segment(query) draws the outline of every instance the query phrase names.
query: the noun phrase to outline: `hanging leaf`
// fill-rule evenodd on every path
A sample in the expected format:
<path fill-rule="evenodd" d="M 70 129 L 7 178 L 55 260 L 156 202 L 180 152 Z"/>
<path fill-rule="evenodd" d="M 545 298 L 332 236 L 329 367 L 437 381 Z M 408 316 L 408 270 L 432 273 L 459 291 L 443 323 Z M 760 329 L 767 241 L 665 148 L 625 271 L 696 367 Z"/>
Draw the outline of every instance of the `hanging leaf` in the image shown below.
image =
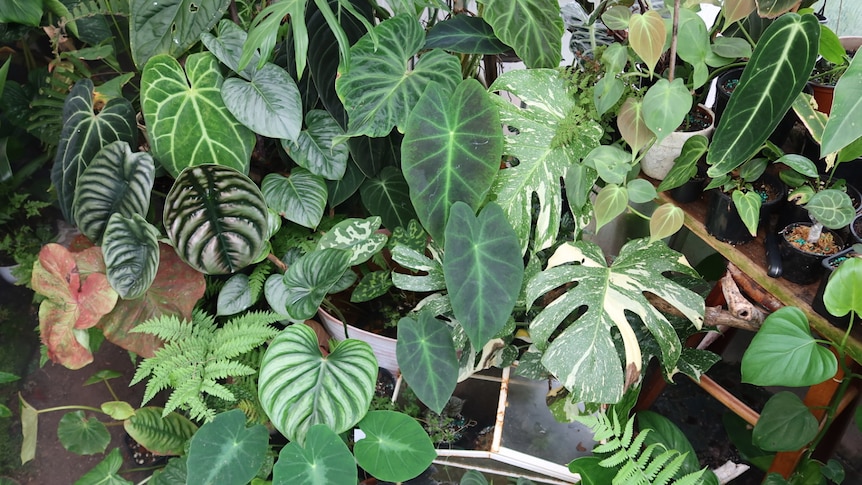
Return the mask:
<path fill-rule="evenodd" d="M 273 467 L 273 485 L 316 485 L 325 483 L 332 485 L 355 485 L 357 478 L 357 471 L 354 457 L 341 438 L 324 424 L 317 424 L 310 427 L 307 434 L 304 447 L 295 442 L 289 443 L 280 450 L 277 462 Z"/>
<path fill-rule="evenodd" d="M 183 415 L 172 412 L 163 417 L 163 408 L 147 406 L 137 410 L 134 414 L 123 422 L 124 429 L 133 439 L 152 452 L 161 455 L 181 455 L 185 453 L 186 442 L 194 435 L 199 428 Z"/>
<path fill-rule="evenodd" d="M 76 481 L 74 485 L 133 485 L 133 482 L 123 479 L 118 473 L 123 463 L 123 458 L 120 452 L 119 448 L 114 448 L 101 462 Z"/>
<path fill-rule="evenodd" d="M 561 41 L 563 34 L 563 25 L 558 2 L 551 0 L 522 0 L 515 2 L 508 0 L 483 0 L 484 10 L 481 15 L 493 28 L 495 34 L 505 44 L 512 47 L 528 68 L 557 68 L 561 61 Z"/>
<path fill-rule="evenodd" d="M 445 322 L 435 319 L 431 312 L 423 311 L 418 314 L 418 319 L 407 317 L 400 319 L 397 326 L 396 356 L 399 362 L 411 364 L 401 366 L 401 370 L 407 383 L 418 399 L 436 413 L 440 414 L 452 395 L 458 380 L 458 359 L 450 330 Z"/>
<path fill-rule="evenodd" d="M 439 48 L 445 50 L 460 53 L 489 55 L 502 54 L 510 48 L 496 37 L 493 29 L 484 18 L 464 14 L 460 14 L 435 24 L 427 34 L 424 49 Z"/>
<path fill-rule="evenodd" d="M 282 140 L 282 146 L 291 158 L 299 165 L 314 174 L 329 180 L 340 180 L 346 172 L 348 155 L 348 144 L 343 142 L 336 143 L 335 139 L 344 134 L 338 122 L 327 112 L 322 110 L 311 110 L 306 115 L 307 128 L 293 138 L 297 141 Z"/>
<path fill-rule="evenodd" d="M 596 231 L 598 232 L 602 227 L 610 222 L 625 211 L 628 205 L 628 192 L 626 188 L 613 184 L 608 184 L 599 191 L 595 201 Z"/>
<path fill-rule="evenodd" d="M 644 121 L 648 128 L 655 134 L 657 144 L 680 126 L 684 120 L 686 115 L 691 111 L 693 99 L 682 79 L 677 78 L 670 82 L 665 79 L 659 79 L 646 93 L 643 100 Z"/>
<path fill-rule="evenodd" d="M 190 443 L 187 462 L 188 476 L 187 485 L 245 485 L 254 478 L 264 461 L 268 447 L 269 435 L 265 426 L 258 424 L 246 428 L 246 416 L 239 408 L 220 414 L 211 422 L 205 424 L 194 433 Z"/>
<path fill-rule="evenodd" d="M 409 187 L 402 171 L 396 167 L 388 166 L 382 169 L 376 177 L 368 178 L 360 188 L 360 195 L 363 204 L 370 213 L 381 217 L 383 226 L 391 230 L 400 227 L 405 227 L 417 217 L 409 196 Z"/>
<path fill-rule="evenodd" d="M 653 74 L 655 66 L 664 51 L 665 40 L 667 35 L 664 21 L 659 13 L 654 10 L 649 10 L 641 14 L 633 14 L 629 20 L 629 44 L 635 52 L 644 62 L 648 68 L 651 76 Z"/>
<path fill-rule="evenodd" d="M 644 107 L 642 99 L 632 98 L 627 98 L 620 108 L 617 119 L 617 126 L 622 137 L 630 147 L 633 153 L 637 153 L 649 143 L 654 137 L 654 135 L 647 125 L 644 119 Z"/>
<path fill-rule="evenodd" d="M 854 56 L 848 68 L 840 78 L 835 87 L 832 108 L 824 130 L 821 151 L 822 156 L 841 150 L 862 136 L 862 126 L 857 120 L 858 114 L 862 108 L 862 60 L 862 56 Z"/>
<path fill-rule="evenodd" d="M 805 404 L 794 394 L 788 391 L 782 391 L 772 396 L 766 403 L 754 428 L 752 436 L 753 444 L 767 451 L 795 451 L 803 448 L 818 434 L 818 424 L 817 420 Z"/>
<path fill-rule="evenodd" d="M 110 442 L 110 435 L 104 424 L 94 417 L 87 418 L 83 411 L 75 411 L 64 414 L 59 422 L 57 432 L 58 438 L 65 449 L 79 455 L 87 455 L 103 453 Z"/>
<path fill-rule="evenodd" d="M 354 454 L 359 465 L 379 480 L 394 482 L 401 482 L 414 478 L 424 471 L 437 456 L 430 439 L 425 431 L 416 420 L 404 414 L 392 411 L 369 411 L 358 425 L 365 434 L 365 438 L 356 442 L 354 446 Z"/>
<path fill-rule="evenodd" d="M 653 213 L 650 218 L 650 243 L 670 236 L 676 233 L 683 227 L 685 214 L 681 208 L 669 203 L 666 203 L 659 206 Z"/>
<path fill-rule="evenodd" d="M 312 229 L 316 228 L 322 218 L 326 203 L 327 191 L 326 185 L 322 177 L 315 175 L 303 168 L 295 168 L 288 177 L 275 173 L 268 174 L 261 183 L 261 190 L 267 205 L 288 220 Z"/>
<path fill-rule="evenodd" d="M 180 57 L 190 47 L 199 40 L 201 34 L 210 31 L 224 14 L 230 1 L 222 0 L 131 0 L 129 25 L 131 54 L 138 69 L 146 64 L 150 58 L 158 54 L 169 54 L 175 57 Z"/>
<path fill-rule="evenodd" d="M 852 311 L 857 315 L 862 315 L 862 288 L 855 283 L 862 274 L 862 258 L 850 258 L 841 264 L 833 273 L 828 282 L 823 296 L 824 304 L 830 313 L 837 316 L 843 316 Z"/>

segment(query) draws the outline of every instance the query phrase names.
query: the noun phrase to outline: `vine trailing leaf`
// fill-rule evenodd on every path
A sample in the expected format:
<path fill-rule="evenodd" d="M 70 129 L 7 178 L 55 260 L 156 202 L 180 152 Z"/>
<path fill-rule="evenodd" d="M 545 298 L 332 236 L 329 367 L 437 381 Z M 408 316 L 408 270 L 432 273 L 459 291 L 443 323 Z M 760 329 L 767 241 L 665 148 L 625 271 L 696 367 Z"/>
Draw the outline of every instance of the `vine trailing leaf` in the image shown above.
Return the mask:
<path fill-rule="evenodd" d="M 155 356 L 142 361 L 133 379 L 132 385 L 149 377 L 143 401 L 147 402 L 162 389 L 173 388 L 164 410 L 164 416 L 178 408 L 187 410 L 192 419 L 210 421 L 217 414 L 205 401 L 205 394 L 230 401 L 237 401 L 236 396 L 222 381 L 229 377 L 252 375 L 256 372 L 255 368 L 241 361 L 240 357 L 258 347 L 277 334 L 278 330 L 271 325 L 284 317 L 271 312 L 249 312 L 236 317 L 219 327 L 214 317 L 196 309 L 191 320 L 181 320 L 175 316 L 162 317 L 146 321 L 133 330 L 158 336 L 166 342 L 164 347 L 157 351 Z"/>

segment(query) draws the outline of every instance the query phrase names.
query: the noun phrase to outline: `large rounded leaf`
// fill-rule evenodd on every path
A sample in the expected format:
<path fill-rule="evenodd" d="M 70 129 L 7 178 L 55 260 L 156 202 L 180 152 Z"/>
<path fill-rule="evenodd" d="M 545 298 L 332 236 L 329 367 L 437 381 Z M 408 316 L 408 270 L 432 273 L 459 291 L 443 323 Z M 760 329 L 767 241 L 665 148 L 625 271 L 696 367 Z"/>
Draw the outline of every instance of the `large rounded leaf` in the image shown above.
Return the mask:
<path fill-rule="evenodd" d="M 348 339 L 338 343 L 326 357 L 321 354 L 317 337 L 311 328 L 303 324 L 295 324 L 285 329 L 272 341 L 262 359 L 259 380 L 259 393 L 261 405 L 277 429 L 291 441 L 303 443 L 310 427 L 315 424 L 325 424 L 338 434 L 354 426 L 366 413 L 374 391 L 377 373 L 377 361 L 369 345 L 359 340 Z"/>
<path fill-rule="evenodd" d="M 314 174 L 303 168 L 295 168 L 288 177 L 275 173 L 267 175 L 262 182 L 261 189 L 267 205 L 288 220 L 312 229 L 316 228 L 322 217 L 325 208 L 327 195 L 327 187 L 322 177 Z"/>
<path fill-rule="evenodd" d="M 232 273 L 248 265 L 258 257 L 265 246 L 268 228 L 267 219 L 267 206 L 259 189 L 249 178 L 237 171 L 228 167 L 210 164 L 186 168 L 179 176 L 168 194 L 165 202 L 164 223 L 168 236 L 182 259 L 192 267 L 206 274 L 223 274 Z"/>
<path fill-rule="evenodd" d="M 126 217 L 131 217 L 135 214 L 145 216 L 149 207 L 150 195 L 154 182 L 155 166 L 152 156 L 145 152 L 133 153 L 125 141 L 118 141 L 105 146 L 93 159 L 90 164 L 79 177 L 73 204 L 73 216 L 78 229 L 93 242 L 100 242 L 108 220 L 113 213 L 118 213 Z"/>
<path fill-rule="evenodd" d="M 498 112 L 488 98 L 488 94 L 476 80 L 469 79 L 462 82 L 454 92 L 439 84 L 433 84 L 426 89 L 409 118 L 402 147 L 402 165 L 405 177 L 410 187 L 410 194 L 419 219 L 433 238 L 442 242 L 450 207 L 457 201 L 464 202 L 475 210 L 484 200 L 499 169 L 502 153 L 503 139 Z"/>
<path fill-rule="evenodd" d="M 237 78 L 231 78 L 225 81 L 222 90 L 222 98 L 227 109 L 244 125 L 262 136 L 295 140 L 299 135 L 302 117 L 302 107 L 299 90 L 290 75 L 281 67 L 268 62 L 260 69 L 256 71 L 250 81 Z"/>
<path fill-rule="evenodd" d="M 107 278 L 113 289 L 124 299 L 137 299 L 147 292 L 155 278 L 159 265 L 160 258 L 158 240 L 160 236 L 158 230 L 136 213 L 130 219 L 116 212 L 110 219 L 105 231 L 105 240 L 102 247 L 105 260 Z"/>
<path fill-rule="evenodd" d="M 132 0 L 129 6 L 131 10 L 130 25 L 130 46 L 133 59 L 138 67 L 143 66 L 152 55 L 165 53 L 180 57 L 190 46 L 198 41 L 201 34 L 210 30 L 223 15 L 230 1 L 225 0 Z"/>
<path fill-rule="evenodd" d="M 334 143 L 337 137 L 343 135 L 343 130 L 336 120 L 327 112 L 322 110 L 310 110 L 306 116 L 307 128 L 299 133 L 296 137 L 282 141 L 282 146 L 295 162 L 312 173 L 328 180 L 340 180 L 346 172 L 348 155 L 348 146 L 346 142 Z"/>
<path fill-rule="evenodd" d="M 437 455 L 429 437 L 416 420 L 405 414 L 392 411 L 371 411 L 360 421 L 360 427 L 366 436 L 355 444 L 354 451 L 357 461 L 361 467 L 380 480 L 395 482 L 402 482 L 416 477 L 430 465 Z"/>
<path fill-rule="evenodd" d="M 60 421 L 57 430 L 57 435 L 64 448 L 79 455 L 86 455 L 103 453 L 110 442 L 110 436 L 104 424 L 95 417 L 87 418 L 83 411 L 74 411 L 65 414 Z"/>
<path fill-rule="evenodd" d="M 433 411 L 440 414 L 452 395 L 458 381 L 459 367 L 451 331 L 445 322 L 435 319 L 431 312 L 424 311 L 419 313 L 418 319 L 407 317 L 400 319 L 397 326 L 396 356 L 399 362 L 404 363 L 401 367 L 404 378 L 419 399 Z"/>
<path fill-rule="evenodd" d="M 198 427 L 183 415 L 173 412 L 163 417 L 163 409 L 159 407 L 144 407 L 136 411 L 134 415 L 124 421 L 123 425 L 126 432 L 139 443 L 149 450 L 162 455 L 183 455 L 186 442 L 197 432 Z"/>
<path fill-rule="evenodd" d="M 440 82 L 451 92 L 461 78 L 461 68 L 457 58 L 437 49 L 425 53 L 411 70 L 409 61 L 417 54 L 424 44 L 424 31 L 420 23 L 413 16 L 404 14 L 388 19 L 375 27 L 376 40 L 368 33 L 350 49 L 350 62 L 339 66 L 339 75 L 336 80 L 336 91 L 344 104 L 349 119 L 348 132 L 350 136 L 365 135 L 376 137 L 386 136 L 397 125 L 402 132 L 411 110 L 427 86 L 433 82 Z"/>
<path fill-rule="evenodd" d="M 219 415 L 212 421 L 198 429 L 190 443 L 187 461 L 188 476 L 186 485 L 243 485 L 252 480 L 264 462 L 268 446 L 269 436 L 267 428 L 259 424 L 246 428 L 246 416 L 239 408 Z"/>
<path fill-rule="evenodd" d="M 336 485 L 355 485 L 357 481 L 357 473 L 356 464 L 352 454 L 342 439 L 324 424 L 317 424 L 309 428 L 304 447 L 293 441 L 283 447 L 273 468 L 273 485 L 317 485 L 321 484 Z"/>
<path fill-rule="evenodd" d="M 141 82 L 141 104 L 148 131 L 152 154 L 172 176 L 176 177 L 186 167 L 207 164 L 217 164 L 231 167 L 244 173 L 248 172 L 251 154 L 255 141 L 254 133 L 235 119 L 225 105 L 221 95 L 223 80 L 219 63 L 211 53 L 201 53 L 188 56 L 184 70 L 177 60 L 168 55 L 159 55 L 150 59 L 143 70 Z"/>
<path fill-rule="evenodd" d="M 794 394 L 788 391 L 782 391 L 772 396 L 764 406 L 763 410 L 753 430 L 752 437 L 753 444 L 767 451 L 793 451 L 801 449 L 817 435 L 818 429 L 818 421 L 805 404 Z"/>
<path fill-rule="evenodd" d="M 495 34 L 502 42 L 514 48 L 516 53 L 529 68 L 557 68 L 561 60 L 561 42 L 563 31 L 563 25 L 558 2 L 551 0 L 482 0 L 485 7 L 483 17 L 493 28 Z"/>

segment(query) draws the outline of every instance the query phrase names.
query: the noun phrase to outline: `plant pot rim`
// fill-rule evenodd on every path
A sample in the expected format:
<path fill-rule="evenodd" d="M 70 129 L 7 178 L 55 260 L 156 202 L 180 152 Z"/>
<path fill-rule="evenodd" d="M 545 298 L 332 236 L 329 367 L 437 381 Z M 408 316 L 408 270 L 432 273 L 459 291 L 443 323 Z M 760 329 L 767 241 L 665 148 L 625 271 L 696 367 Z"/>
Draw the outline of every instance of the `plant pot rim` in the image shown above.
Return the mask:
<path fill-rule="evenodd" d="M 837 252 L 829 254 L 816 253 L 804 250 L 786 240 L 786 236 L 794 227 L 803 226 L 811 227 L 813 224 L 809 222 L 792 222 L 779 231 L 780 238 L 786 242 L 786 246 L 794 251 L 802 254 L 826 258 L 839 254 L 844 249 L 844 242 L 840 235 L 835 231 L 825 227 L 823 227 L 823 232 L 829 232 L 832 236 L 836 246 L 842 249 Z"/>

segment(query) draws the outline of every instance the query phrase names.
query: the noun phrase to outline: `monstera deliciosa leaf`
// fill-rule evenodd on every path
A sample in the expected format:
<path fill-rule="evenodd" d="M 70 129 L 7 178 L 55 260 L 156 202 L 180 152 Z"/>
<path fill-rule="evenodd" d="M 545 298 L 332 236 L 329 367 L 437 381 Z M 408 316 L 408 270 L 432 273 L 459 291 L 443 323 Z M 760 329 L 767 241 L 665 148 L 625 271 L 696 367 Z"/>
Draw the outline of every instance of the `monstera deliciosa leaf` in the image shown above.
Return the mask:
<path fill-rule="evenodd" d="M 350 61 L 340 65 L 335 88 L 348 114 L 348 136 L 367 135 L 373 137 L 387 136 L 395 126 L 403 131 L 411 111 L 428 85 L 434 82 L 441 83 L 446 90 L 453 91 L 461 78 L 461 67 L 457 58 L 436 48 L 423 54 L 413 68 L 409 69 L 410 61 L 423 47 L 425 39 L 423 27 L 412 15 L 398 15 L 383 22 L 374 28 L 375 39 L 371 33 L 364 35 L 350 50 Z"/>
<path fill-rule="evenodd" d="M 185 71 L 176 59 L 166 54 L 154 56 L 147 63 L 142 73 L 141 86 L 141 104 L 149 135 L 152 154 L 174 178 L 185 168 L 204 164 L 217 164 L 231 167 L 243 173 L 248 173 L 251 154 L 255 141 L 254 133 L 235 119 L 224 103 L 221 92 L 224 81 L 218 61 L 211 53 L 201 53 L 188 56 L 185 63 Z"/>
<path fill-rule="evenodd" d="M 325 424 L 338 434 L 351 428 L 362 419 L 369 407 L 374 390 L 378 368 L 376 359 L 369 345 L 359 340 L 347 339 L 334 346 L 328 356 L 322 356 L 315 332 L 305 324 L 294 324 L 285 329 L 272 340 L 261 361 L 258 387 L 261 405 L 275 427 L 291 441 L 303 444 L 310 427 L 316 424 Z"/>
<path fill-rule="evenodd" d="M 646 239 L 636 239 L 623 246 L 619 255 L 610 266 L 606 264 L 604 255 L 597 245 L 584 241 L 563 244 L 547 263 L 549 267 L 528 281 L 526 289 L 529 306 L 540 297 L 563 287 L 565 291 L 540 311 L 530 325 L 530 335 L 543 354 L 542 363 L 570 391 L 574 402 L 615 403 L 621 398 L 625 389 L 639 379 L 642 364 L 641 347 L 626 313 L 638 316 L 659 345 L 661 364 L 666 374 L 671 374 L 681 354 L 682 345 L 672 325 L 644 296 L 644 291 L 656 295 L 679 310 L 695 327 L 700 328 L 703 322 L 704 302 L 700 296 L 664 276 L 664 272 L 677 272 L 697 277 L 696 272 L 684 262 L 683 257 L 660 242 L 651 243 Z M 611 330 L 616 325 L 624 345 L 625 359 L 623 366 L 615 348 Z M 573 316 L 578 316 L 568 327 L 560 329 L 560 325 Z"/>
<path fill-rule="evenodd" d="M 597 123 L 587 117 L 575 120 L 577 128 L 565 133 L 558 133 L 548 127 L 559 127 L 575 108 L 575 103 L 567 87 L 569 83 L 557 71 L 549 69 L 514 70 L 503 74 L 490 87 L 490 91 L 506 91 L 519 98 L 525 107 L 520 108 L 502 96 L 490 96 L 500 111 L 501 122 L 518 131 L 504 138 L 504 153 L 519 159 L 519 165 L 499 171 L 491 190 L 517 233 L 523 252 L 528 246 L 534 210 L 533 197 L 539 201 L 535 224 L 534 250 L 550 247 L 557 240 L 562 210 L 562 197 L 560 179 L 565 177 L 569 167 L 580 162 L 591 150 L 599 145 L 603 130 Z"/>
<path fill-rule="evenodd" d="M 201 34 L 210 30 L 223 15 L 229 4 L 230 0 L 130 0 L 130 46 L 135 64 L 139 67 L 144 66 L 151 57 L 157 54 L 168 54 L 178 57 L 199 40 Z"/>
<path fill-rule="evenodd" d="M 454 92 L 438 84 L 433 84 L 426 89 L 409 118 L 402 146 L 402 170 L 410 188 L 410 195 L 420 221 L 434 239 L 442 243 L 450 209 L 455 202 L 463 202 L 475 211 L 484 200 L 499 168 L 503 145 L 499 115 L 488 94 L 475 79 L 463 80 Z"/>
<path fill-rule="evenodd" d="M 124 141 L 131 146 L 137 146 L 137 129 L 134 110 L 129 102 L 123 98 L 110 99 L 98 113 L 94 113 L 94 87 L 91 80 L 83 79 L 74 85 L 63 103 L 63 127 L 51 174 L 51 181 L 55 189 L 62 214 L 67 221 L 73 222 L 72 206 L 78 179 L 92 160 L 102 148 L 114 141 Z"/>
<path fill-rule="evenodd" d="M 184 170 L 175 181 L 166 198 L 163 221 L 167 234 L 180 257 L 192 267 L 206 274 L 224 274 L 236 272 L 256 260 L 265 248 L 268 236 L 268 209 L 260 190 L 248 177 L 234 169 L 224 166 L 209 164 L 190 167 Z"/>
<path fill-rule="evenodd" d="M 481 0 L 485 7 L 483 17 L 493 28 L 495 34 L 502 42 L 512 47 L 528 68 L 557 68 L 561 61 L 561 46 L 563 30 L 563 23 L 558 2 L 554 0 L 522 0 L 518 1 L 502 0 Z"/>

